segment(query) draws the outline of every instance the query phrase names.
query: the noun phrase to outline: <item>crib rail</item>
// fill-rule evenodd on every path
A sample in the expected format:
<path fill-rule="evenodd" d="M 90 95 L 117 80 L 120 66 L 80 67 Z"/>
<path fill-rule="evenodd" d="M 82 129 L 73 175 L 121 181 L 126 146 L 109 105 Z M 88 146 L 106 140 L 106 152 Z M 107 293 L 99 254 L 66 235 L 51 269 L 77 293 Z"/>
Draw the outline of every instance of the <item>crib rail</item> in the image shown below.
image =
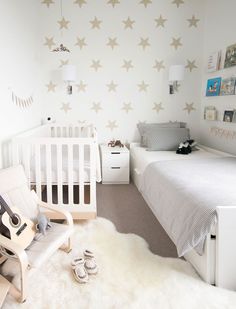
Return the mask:
<path fill-rule="evenodd" d="M 23 164 L 27 178 L 28 185 L 35 188 L 40 199 L 44 199 L 51 204 L 56 204 L 70 210 L 74 218 L 88 218 L 84 215 L 92 212 L 96 214 L 96 157 L 97 149 L 96 130 L 91 127 L 85 130 L 84 128 L 76 126 L 62 126 L 50 125 L 49 128 L 51 133 L 51 137 L 27 136 L 21 136 L 15 137 L 12 144 L 13 154 L 13 164 Z"/>

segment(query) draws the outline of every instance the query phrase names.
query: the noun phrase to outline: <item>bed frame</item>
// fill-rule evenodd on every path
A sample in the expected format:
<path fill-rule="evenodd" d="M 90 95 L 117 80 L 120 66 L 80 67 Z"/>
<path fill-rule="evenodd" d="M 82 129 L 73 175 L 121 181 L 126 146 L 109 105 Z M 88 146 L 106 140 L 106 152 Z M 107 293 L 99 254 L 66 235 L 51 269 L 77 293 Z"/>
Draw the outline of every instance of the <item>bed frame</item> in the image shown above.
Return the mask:
<path fill-rule="evenodd" d="M 217 215 L 217 221 L 215 225 L 207 236 L 204 246 L 204 254 L 201 256 L 193 249 L 184 256 L 186 260 L 190 262 L 194 267 L 203 280 L 210 284 L 229 289 L 236 290 L 236 269 L 235 265 L 236 257 L 236 242 L 235 238 L 236 232 L 236 205 L 234 206 L 223 207 L 219 205 L 216 209 Z M 142 175 L 135 167 L 132 161 L 132 153 L 131 156 L 131 177 L 140 192 L 140 182 Z M 200 145 L 201 148 L 209 152 L 223 156 L 231 156 L 233 155 Z M 139 143 L 131 143 L 130 148 L 139 146 Z"/>
<path fill-rule="evenodd" d="M 14 165 L 19 164 L 23 165 L 28 181 L 29 187 L 36 189 L 38 197 L 46 201 L 50 204 L 54 204 L 62 206 L 71 213 L 74 219 L 90 219 L 96 217 L 96 156 L 98 149 L 96 129 L 91 126 L 84 126 L 53 123 L 41 126 L 14 137 L 12 141 L 12 160 Z M 74 169 L 73 167 L 75 162 L 74 153 L 75 148 L 79 155 L 78 181 L 74 181 L 73 177 Z M 90 150 L 89 163 L 86 160 L 86 170 L 89 171 L 88 175 L 89 179 L 85 180 L 85 147 Z M 41 153 L 43 148 L 45 152 L 45 166 L 42 166 Z M 62 147 L 66 151 L 67 155 L 65 159 L 68 161 L 63 165 Z M 51 212 L 47 214 L 50 218 L 59 219 L 58 214 Z M 52 160 L 56 160 L 56 172 L 52 168 Z M 56 151 L 56 157 L 52 157 L 52 146 Z M 45 179 L 42 179 L 42 169 L 45 169 Z M 52 172 L 56 173 L 56 182 L 52 178 Z M 63 171 L 67 174 L 66 181 L 63 178 Z M 32 177 L 32 167 L 34 170 L 34 177 Z M 33 159 L 35 166 L 30 165 Z"/>

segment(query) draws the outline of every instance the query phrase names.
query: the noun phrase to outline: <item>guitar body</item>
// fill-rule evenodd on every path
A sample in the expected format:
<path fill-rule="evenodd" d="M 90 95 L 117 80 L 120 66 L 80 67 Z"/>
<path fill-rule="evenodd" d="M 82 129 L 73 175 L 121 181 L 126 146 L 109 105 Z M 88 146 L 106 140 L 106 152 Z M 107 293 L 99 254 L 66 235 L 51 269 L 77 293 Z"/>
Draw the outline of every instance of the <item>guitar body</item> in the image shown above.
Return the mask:
<path fill-rule="evenodd" d="M 12 211 L 14 215 L 13 220 L 6 211 L 2 214 L 1 219 L 1 225 L 0 230 L 3 231 L 2 234 L 10 239 L 14 242 L 18 244 L 25 249 L 27 247 L 28 247 L 34 238 L 36 232 L 35 231 L 35 224 L 30 220 L 26 218 L 21 215 L 17 208 L 13 207 L 11 207 L 11 211 Z"/>

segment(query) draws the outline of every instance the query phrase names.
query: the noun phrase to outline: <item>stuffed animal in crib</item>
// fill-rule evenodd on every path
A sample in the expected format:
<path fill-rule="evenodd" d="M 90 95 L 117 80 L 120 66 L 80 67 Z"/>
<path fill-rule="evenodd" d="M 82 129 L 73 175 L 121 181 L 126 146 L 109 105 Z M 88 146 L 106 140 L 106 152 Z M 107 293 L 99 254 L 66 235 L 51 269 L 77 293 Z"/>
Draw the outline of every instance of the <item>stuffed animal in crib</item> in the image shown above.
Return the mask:
<path fill-rule="evenodd" d="M 37 218 L 36 230 L 40 233 L 44 235 L 45 235 L 47 230 L 51 228 L 52 226 L 49 219 L 43 214 L 39 214 Z"/>
<path fill-rule="evenodd" d="M 180 143 L 178 149 L 176 151 L 177 154 L 180 154 L 187 155 L 192 152 L 193 147 L 196 146 L 197 143 L 193 140 L 191 139 L 184 142 L 185 143 Z"/>

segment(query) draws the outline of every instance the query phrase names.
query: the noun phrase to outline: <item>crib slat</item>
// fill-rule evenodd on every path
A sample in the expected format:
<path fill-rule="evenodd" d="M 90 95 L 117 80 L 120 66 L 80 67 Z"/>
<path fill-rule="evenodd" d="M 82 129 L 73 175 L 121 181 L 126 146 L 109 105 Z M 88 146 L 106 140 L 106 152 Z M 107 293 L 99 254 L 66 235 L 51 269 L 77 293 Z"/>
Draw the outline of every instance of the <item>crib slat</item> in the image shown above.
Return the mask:
<path fill-rule="evenodd" d="M 36 190 L 37 194 L 40 199 L 42 198 L 41 185 L 41 159 L 40 148 L 40 144 L 35 144 L 35 170 L 36 186 Z"/>
<path fill-rule="evenodd" d="M 87 133 L 86 137 L 89 137 L 87 138 L 91 137 L 91 127 L 89 125 L 87 128 Z"/>
<path fill-rule="evenodd" d="M 73 144 L 68 144 L 68 185 L 69 205 L 73 205 L 74 201 L 73 186 L 73 153 Z"/>
<path fill-rule="evenodd" d="M 52 204 L 52 174 L 51 157 L 51 144 L 46 144 L 46 174 L 47 192 L 47 202 L 50 204 Z"/>
<path fill-rule="evenodd" d="M 79 203 L 80 205 L 84 205 L 84 144 L 81 143 L 79 146 Z"/>
<path fill-rule="evenodd" d="M 61 144 L 57 144 L 57 182 L 58 200 L 58 204 L 62 204 L 63 202 L 62 179 L 62 146 Z"/>
<path fill-rule="evenodd" d="M 13 143 L 12 150 L 12 164 L 15 165 L 20 164 L 19 151 L 20 146 L 19 146 L 18 142 L 14 141 Z"/>
<path fill-rule="evenodd" d="M 30 171 L 31 165 L 30 167 L 31 159 L 31 150 L 30 146 L 32 146 L 29 144 L 25 144 L 23 148 L 22 146 L 23 164 L 24 168 L 27 179 L 28 187 L 30 188 L 31 173 Z"/>
<path fill-rule="evenodd" d="M 94 141 L 90 146 L 90 204 L 95 205 L 96 203 L 96 161 L 97 149 L 97 145 Z"/>

